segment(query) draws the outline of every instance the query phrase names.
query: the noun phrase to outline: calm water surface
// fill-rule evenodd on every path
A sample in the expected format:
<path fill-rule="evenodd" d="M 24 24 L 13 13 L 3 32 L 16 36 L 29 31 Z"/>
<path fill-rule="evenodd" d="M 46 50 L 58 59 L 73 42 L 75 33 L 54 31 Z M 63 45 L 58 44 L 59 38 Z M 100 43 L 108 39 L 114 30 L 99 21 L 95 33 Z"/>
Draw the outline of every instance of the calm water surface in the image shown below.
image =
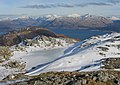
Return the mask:
<path fill-rule="evenodd" d="M 54 32 L 59 34 L 63 34 L 70 37 L 74 38 L 78 38 L 82 40 L 88 38 L 92 37 L 90 36 L 102 35 L 108 33 L 112 33 L 109 31 L 96 30 L 84 29 L 76 29 L 72 30 L 66 29 L 52 29 L 53 32 L 54 30 Z"/>
<path fill-rule="evenodd" d="M 84 29 L 50 29 L 56 33 L 61 34 L 63 34 L 72 38 L 78 38 L 82 40 L 88 38 L 92 36 L 101 35 L 108 33 L 112 33 L 109 31 L 96 30 Z M 4 34 L 7 32 L 1 32 L 0 30 L 0 34 Z"/>

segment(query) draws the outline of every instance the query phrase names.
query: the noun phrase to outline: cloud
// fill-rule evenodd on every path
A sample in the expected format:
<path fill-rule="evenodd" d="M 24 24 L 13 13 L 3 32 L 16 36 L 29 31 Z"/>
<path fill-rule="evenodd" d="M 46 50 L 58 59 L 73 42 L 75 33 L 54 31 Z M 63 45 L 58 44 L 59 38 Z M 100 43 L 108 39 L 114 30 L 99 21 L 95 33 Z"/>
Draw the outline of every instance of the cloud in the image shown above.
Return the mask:
<path fill-rule="evenodd" d="M 115 6 L 118 2 L 119 4 L 120 2 L 119 0 L 108 0 L 108 2 L 114 4 Z"/>
<path fill-rule="evenodd" d="M 50 8 L 63 7 L 67 8 L 80 7 L 85 7 L 90 5 L 103 6 L 111 6 L 113 4 L 103 3 L 86 3 L 84 4 L 47 4 L 33 5 L 29 5 L 21 7 L 22 8 L 32 8 L 41 9 L 46 8 Z"/>
<path fill-rule="evenodd" d="M 43 8 L 50 8 L 63 7 L 70 8 L 75 6 L 71 4 L 45 4 L 47 5 L 43 4 L 39 4 L 41 5 L 29 5 L 21 7 L 22 8 L 34 8 L 38 9 Z"/>
<path fill-rule="evenodd" d="M 112 4 L 104 3 L 88 3 L 88 5 L 93 5 L 104 6 L 112 6 Z"/>
<path fill-rule="evenodd" d="M 49 5 L 27 5 L 29 6 L 24 6 L 20 8 L 37 8 L 35 9 L 44 8 L 51 8 L 51 6 Z M 53 6 L 52 5 L 52 7 L 53 7 Z"/>

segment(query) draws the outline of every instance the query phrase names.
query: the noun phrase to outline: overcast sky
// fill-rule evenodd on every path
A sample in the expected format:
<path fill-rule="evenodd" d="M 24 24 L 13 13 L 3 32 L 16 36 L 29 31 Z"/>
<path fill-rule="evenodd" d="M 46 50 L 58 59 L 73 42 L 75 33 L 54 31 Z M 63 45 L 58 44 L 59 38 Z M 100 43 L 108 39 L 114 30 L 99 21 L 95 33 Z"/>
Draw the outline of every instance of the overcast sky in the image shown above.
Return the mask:
<path fill-rule="evenodd" d="M 102 15 L 106 16 L 113 15 L 120 15 L 120 0 L 0 0 L 0 15 L 14 15 L 18 14 L 16 15 L 24 14 L 37 16 L 47 14 L 53 14 L 62 15 L 73 14 L 77 13 L 80 14 L 84 14 L 89 13 L 95 15 Z"/>

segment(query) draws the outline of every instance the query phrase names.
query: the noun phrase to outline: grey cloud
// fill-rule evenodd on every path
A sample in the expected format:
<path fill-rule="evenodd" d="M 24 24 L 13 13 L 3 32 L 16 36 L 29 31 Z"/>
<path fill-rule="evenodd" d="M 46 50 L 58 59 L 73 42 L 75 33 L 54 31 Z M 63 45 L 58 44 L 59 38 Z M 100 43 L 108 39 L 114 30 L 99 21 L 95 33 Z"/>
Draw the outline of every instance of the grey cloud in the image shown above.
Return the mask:
<path fill-rule="evenodd" d="M 72 4 L 57 4 L 56 7 L 74 7 L 74 5 Z"/>
<path fill-rule="evenodd" d="M 50 8 L 55 6 L 45 5 L 27 5 L 29 6 L 20 7 L 23 8 L 37 8 L 35 9 L 44 8 Z"/>
<path fill-rule="evenodd" d="M 109 3 L 115 4 L 120 3 L 120 1 L 118 0 L 108 0 Z"/>
<path fill-rule="evenodd" d="M 90 5 L 103 6 L 111 6 L 113 4 L 103 3 L 86 3 L 84 4 L 48 4 L 44 5 L 46 4 L 36 5 L 29 5 L 21 7 L 22 8 L 34 8 L 39 9 L 46 8 L 50 8 L 63 7 L 67 8 L 78 7 L 85 7 Z"/>
<path fill-rule="evenodd" d="M 88 5 L 93 5 L 104 6 L 112 6 L 112 4 L 104 3 L 88 3 Z"/>
<path fill-rule="evenodd" d="M 70 4 L 49 4 L 45 5 L 31 5 L 21 7 L 23 8 L 34 8 L 38 9 L 43 8 L 49 8 L 62 7 L 71 8 L 69 7 L 74 7 L 74 5 Z"/>

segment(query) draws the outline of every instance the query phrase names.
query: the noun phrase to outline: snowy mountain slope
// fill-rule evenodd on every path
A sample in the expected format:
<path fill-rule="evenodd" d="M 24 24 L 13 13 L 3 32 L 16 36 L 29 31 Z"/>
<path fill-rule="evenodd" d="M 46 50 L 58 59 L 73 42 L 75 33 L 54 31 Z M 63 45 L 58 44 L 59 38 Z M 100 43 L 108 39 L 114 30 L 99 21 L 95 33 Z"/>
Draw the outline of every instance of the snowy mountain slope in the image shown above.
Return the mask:
<path fill-rule="evenodd" d="M 108 34 L 101 36 L 95 36 L 78 43 L 77 43 L 74 45 L 70 47 L 64 51 L 64 55 L 63 55 L 59 58 L 52 61 L 48 63 L 38 65 L 37 67 L 36 65 L 36 68 L 30 70 L 25 74 L 27 75 L 34 76 L 32 75 L 37 75 L 44 72 L 55 71 L 91 71 L 95 70 L 94 71 L 102 69 L 103 64 L 101 63 L 102 59 L 109 58 L 115 58 L 120 57 L 120 33 L 111 33 L 113 34 Z"/>
<path fill-rule="evenodd" d="M 12 47 L 12 49 L 14 52 L 14 57 L 13 55 L 12 59 L 17 59 L 22 58 L 24 62 L 25 61 L 27 63 L 26 66 L 27 64 L 26 68 L 27 70 L 30 69 L 35 66 L 40 64 L 48 62 L 55 59 L 56 58 L 57 58 L 63 54 L 65 49 L 73 42 L 75 42 L 74 40 L 70 39 L 61 38 L 57 38 L 42 36 L 43 37 L 38 36 L 32 39 L 28 39 L 24 41 L 18 45 Z M 69 41 L 71 40 L 71 42 Z"/>
<path fill-rule="evenodd" d="M 43 63 L 48 63 L 46 62 L 52 61 L 57 58 L 58 58 L 64 54 L 64 50 L 70 45 L 72 45 L 72 43 L 77 42 L 73 39 L 69 38 L 57 38 L 42 36 L 37 36 L 32 39 L 27 39 L 22 42 L 19 44 L 12 46 L 11 49 L 13 51 L 13 55 L 9 60 L 4 62 L 0 64 L 0 80 L 4 79 L 6 77 L 11 74 L 21 73 L 21 72 L 25 72 L 25 71 L 35 67 L 36 66 Z M 21 70 L 22 67 L 22 71 Z"/>

